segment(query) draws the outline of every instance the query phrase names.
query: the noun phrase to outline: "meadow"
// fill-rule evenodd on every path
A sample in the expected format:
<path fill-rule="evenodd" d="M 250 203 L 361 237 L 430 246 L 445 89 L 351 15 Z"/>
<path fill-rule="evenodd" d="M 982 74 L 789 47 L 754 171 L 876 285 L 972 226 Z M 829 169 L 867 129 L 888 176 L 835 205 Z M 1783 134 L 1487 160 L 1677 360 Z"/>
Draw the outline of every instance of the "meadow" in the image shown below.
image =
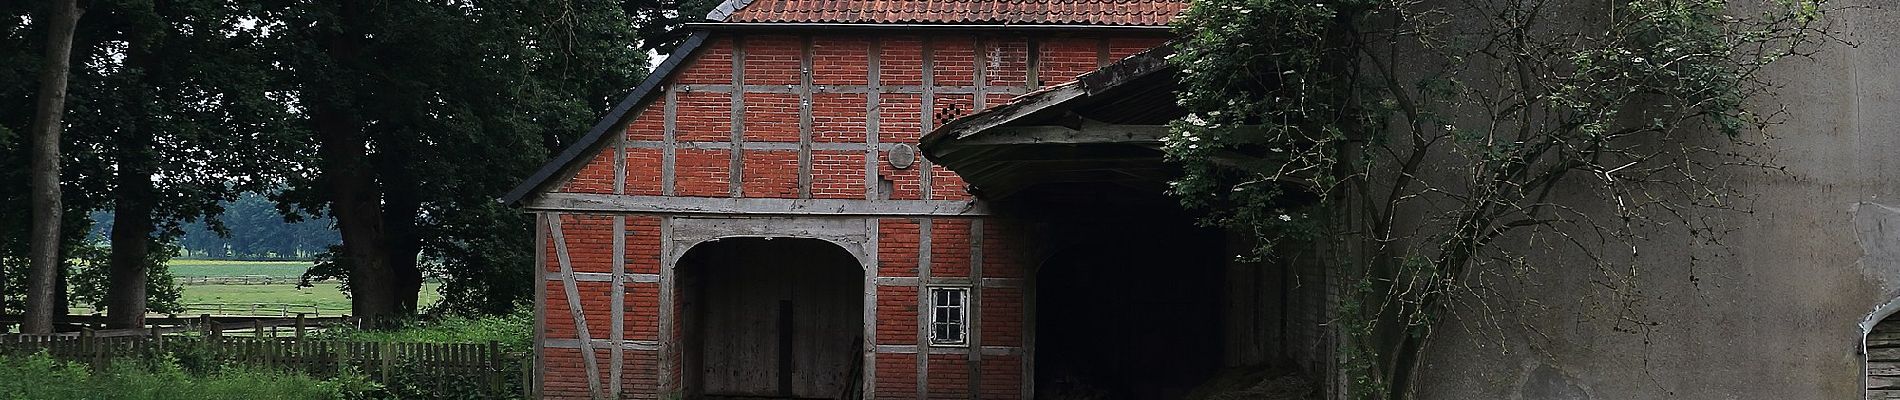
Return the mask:
<path fill-rule="evenodd" d="M 314 308 L 320 315 L 333 315 L 348 314 L 351 300 L 339 289 L 340 284 L 336 282 L 315 282 L 312 287 L 299 287 L 294 284 L 244 285 L 210 284 L 182 285 L 180 303 L 188 306 L 187 314 L 206 313 L 203 305 L 218 304 L 236 307 L 252 304 L 284 304 L 297 305 L 296 309 Z M 255 261 L 176 259 L 167 264 L 172 274 L 178 278 L 201 277 L 268 276 L 291 279 L 298 277 L 312 264 L 307 261 Z M 419 297 L 419 307 L 426 308 L 439 300 L 439 283 L 426 282 Z"/>

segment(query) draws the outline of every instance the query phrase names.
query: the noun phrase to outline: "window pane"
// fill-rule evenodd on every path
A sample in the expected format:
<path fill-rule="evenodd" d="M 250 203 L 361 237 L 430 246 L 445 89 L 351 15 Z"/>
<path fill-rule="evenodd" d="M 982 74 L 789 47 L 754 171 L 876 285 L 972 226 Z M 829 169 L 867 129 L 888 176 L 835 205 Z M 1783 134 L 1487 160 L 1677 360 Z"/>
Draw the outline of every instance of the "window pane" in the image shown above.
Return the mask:
<path fill-rule="evenodd" d="M 965 314 L 963 308 L 967 304 L 968 289 L 953 287 L 936 287 L 930 289 L 929 297 L 931 310 L 930 333 L 930 339 L 933 344 L 952 345 L 962 344 L 965 340 L 964 323 Z"/>

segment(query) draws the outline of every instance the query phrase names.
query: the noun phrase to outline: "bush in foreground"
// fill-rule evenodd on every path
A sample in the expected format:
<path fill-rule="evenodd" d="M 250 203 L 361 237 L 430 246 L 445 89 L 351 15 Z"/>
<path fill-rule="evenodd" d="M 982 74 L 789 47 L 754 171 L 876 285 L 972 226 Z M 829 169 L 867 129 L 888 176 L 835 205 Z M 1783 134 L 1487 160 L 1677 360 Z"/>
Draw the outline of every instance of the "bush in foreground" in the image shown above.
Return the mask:
<path fill-rule="evenodd" d="M 33 356 L 0 357 L 0 399 L 77 399 L 100 400 L 177 399 L 334 399 L 360 398 L 375 390 L 375 386 L 358 376 L 347 374 L 331 379 L 319 379 L 306 375 L 272 370 L 227 366 L 205 374 L 189 373 L 168 356 L 144 362 L 124 362 L 102 371 L 94 371 L 82 364 L 60 361 L 39 353 Z"/>

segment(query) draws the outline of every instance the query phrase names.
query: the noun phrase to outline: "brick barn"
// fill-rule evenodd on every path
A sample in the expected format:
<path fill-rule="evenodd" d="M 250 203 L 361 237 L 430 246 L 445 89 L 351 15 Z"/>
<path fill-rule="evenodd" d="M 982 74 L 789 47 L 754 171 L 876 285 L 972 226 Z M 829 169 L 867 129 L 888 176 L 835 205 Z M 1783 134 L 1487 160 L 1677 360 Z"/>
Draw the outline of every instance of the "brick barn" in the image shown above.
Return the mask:
<path fill-rule="evenodd" d="M 1163 63 L 1171 18 L 1186 8 L 1186 0 L 999 0 L 855 1 L 731 0 L 722 5 L 658 69 L 591 130 L 504 199 L 537 216 L 536 362 L 539 393 L 548 398 L 1119 398 L 1176 398 L 1224 368 L 1265 365 L 1323 372 L 1331 340 L 1318 326 L 1328 279 L 1313 265 L 1264 268 L 1232 261 L 1232 236 L 1197 227 L 1162 190 L 1171 173 L 1156 147 L 1166 121 L 1181 115 L 1171 102 L 1172 77 Z"/>

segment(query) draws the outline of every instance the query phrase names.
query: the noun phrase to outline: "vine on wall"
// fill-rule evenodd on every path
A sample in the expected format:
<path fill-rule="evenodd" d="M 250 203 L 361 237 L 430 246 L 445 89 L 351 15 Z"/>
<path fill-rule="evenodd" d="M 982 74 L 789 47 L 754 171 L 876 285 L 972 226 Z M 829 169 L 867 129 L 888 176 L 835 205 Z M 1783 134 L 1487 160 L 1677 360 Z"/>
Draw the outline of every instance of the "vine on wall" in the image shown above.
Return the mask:
<path fill-rule="evenodd" d="M 1433 328 L 1460 304 L 1488 301 L 1474 278 L 1533 268 L 1577 268 L 1581 265 L 1541 265 L 1526 255 L 1564 252 L 1605 274 L 1635 274 L 1642 266 L 1643 239 L 1678 233 L 1719 242 L 1720 214 L 1743 209 L 1723 176 L 1736 168 L 1777 169 L 1762 147 L 1776 115 L 1748 102 L 1770 86 L 1761 80 L 1764 67 L 1786 57 L 1802 56 L 1819 41 L 1823 0 L 1619 0 L 1588 2 L 1545 0 L 1350 0 L 1319 2 L 1288 0 L 1198 0 L 1175 25 L 1184 38 L 1170 62 L 1180 71 L 1179 103 L 1192 114 L 1172 124 L 1165 150 L 1187 173 L 1170 188 L 1187 207 L 1207 212 L 1206 222 L 1258 238 L 1253 257 L 1270 258 L 1280 246 L 1314 244 L 1328 248 L 1329 265 L 1352 277 L 1335 317 L 1346 340 L 1341 351 L 1353 398 L 1409 399 Z M 1646 324 L 1639 318 L 1619 318 L 1617 324 Z"/>

